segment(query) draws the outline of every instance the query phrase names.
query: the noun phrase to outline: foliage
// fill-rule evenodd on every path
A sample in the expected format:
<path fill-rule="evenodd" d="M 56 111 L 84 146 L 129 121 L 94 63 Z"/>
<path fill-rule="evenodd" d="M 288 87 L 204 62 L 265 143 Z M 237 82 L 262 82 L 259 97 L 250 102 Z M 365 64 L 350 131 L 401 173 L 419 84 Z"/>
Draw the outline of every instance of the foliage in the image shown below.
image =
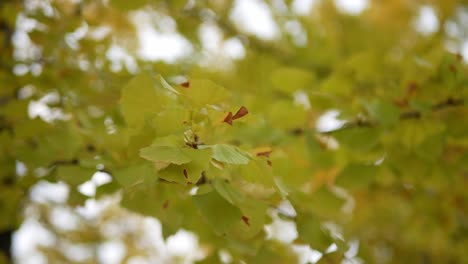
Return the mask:
<path fill-rule="evenodd" d="M 229 18 L 234 1 L 84 1 L 45 1 L 42 7 L 32 7 L 34 1 L 0 1 L 0 231 L 15 229 L 21 224 L 24 209 L 35 204 L 27 193 L 38 181 L 63 182 L 70 186 L 68 207 L 76 208 L 91 198 L 79 192 L 79 186 L 90 179 L 96 170 L 108 173 L 113 181 L 98 187 L 96 199 L 113 195 L 121 198 L 120 208 L 113 209 L 114 217 L 132 213 L 155 217 L 161 221 L 165 238 L 182 228 L 195 232 L 206 250 L 205 263 L 217 263 L 218 250 L 227 250 L 234 259 L 252 263 L 293 263 L 297 258 L 289 244 L 266 238 L 264 227 L 278 217 L 297 224 L 298 237 L 291 244 L 309 245 L 325 254 L 320 261 L 334 263 L 346 259 L 351 240 L 360 241 L 358 257 L 368 263 L 467 263 L 468 225 L 468 107 L 468 68 L 461 55 L 447 51 L 447 43 L 455 46 L 468 29 L 460 17 L 467 15 L 466 1 L 432 1 L 441 26 L 434 34 L 421 34 L 412 25 L 424 1 L 373 1 L 361 15 L 351 15 L 338 11 L 331 1 L 320 1 L 305 17 L 292 12 L 292 1 L 267 1 L 281 33 L 274 40 L 264 39 L 242 30 Z M 131 17 L 143 11 L 158 17 L 173 18 L 178 30 L 192 45 L 192 54 L 172 62 L 150 61 L 138 57 L 138 33 Z M 235 39 L 245 48 L 245 58 L 233 60 L 219 54 L 210 54 L 196 33 L 199 26 L 216 25 L 224 40 Z M 95 226 L 81 219 L 89 227 L 80 234 L 56 233 L 64 239 L 92 244 L 101 239 Z M 319 119 L 330 110 L 338 111 L 342 125 L 326 132 L 317 128 Z M 116 45 L 124 49 L 130 56 L 117 62 L 108 59 L 108 49 Z M 287 23 L 299 25 L 308 42 L 302 46 L 287 29 Z M 43 249 L 52 264 L 67 258 L 56 248 Z M 37 49 L 21 54 L 21 36 L 31 40 Z M 292 216 L 282 212 L 280 204 L 288 200 L 296 211 Z M 31 109 L 39 103 L 49 116 L 34 116 Z M 91 32 L 107 27 L 110 33 L 101 38 L 93 38 Z M 20 19 L 35 19 L 36 28 L 25 29 Z M 443 25 L 451 25 L 459 30 L 457 37 L 444 31 Z M 333 253 L 325 251 L 333 243 L 338 247 Z M 127 252 L 136 255 L 145 254 L 135 249 Z M 80 37 L 79 28 L 87 28 L 86 34 Z M 338 232 L 329 228 L 330 224 L 340 227 Z M 47 224 L 47 217 L 37 217 Z"/>

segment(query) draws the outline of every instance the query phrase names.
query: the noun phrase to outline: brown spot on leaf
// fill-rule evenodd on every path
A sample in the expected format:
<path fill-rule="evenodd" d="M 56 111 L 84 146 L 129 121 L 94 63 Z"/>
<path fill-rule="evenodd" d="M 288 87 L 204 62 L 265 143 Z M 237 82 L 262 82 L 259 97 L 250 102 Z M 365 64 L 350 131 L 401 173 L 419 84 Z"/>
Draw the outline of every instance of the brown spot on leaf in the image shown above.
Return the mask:
<path fill-rule="evenodd" d="M 272 150 L 270 150 L 268 151 L 259 152 L 255 155 L 258 156 L 269 157 L 272 152 Z"/>
<path fill-rule="evenodd" d="M 238 119 L 248 114 L 248 111 L 246 107 L 245 106 L 241 106 L 240 108 L 232 118 L 234 120 Z"/>
<path fill-rule="evenodd" d="M 184 169 L 183 172 L 185 178 L 188 179 L 188 173 L 186 169 Z"/>
<path fill-rule="evenodd" d="M 267 164 L 270 166 L 272 166 L 272 164 L 271 160 L 267 160 Z"/>
<path fill-rule="evenodd" d="M 206 176 L 204 171 L 202 171 L 200 179 L 196 182 L 196 184 L 197 186 L 205 184 L 207 181 Z"/>
<path fill-rule="evenodd" d="M 190 83 L 191 82 L 187 81 L 180 84 L 180 85 L 185 88 L 189 88 L 190 87 Z"/>
<path fill-rule="evenodd" d="M 456 73 L 456 66 L 454 64 L 450 64 L 449 66 L 449 70 L 454 73 Z"/>
<path fill-rule="evenodd" d="M 244 223 L 248 226 L 250 226 L 249 219 L 247 216 L 242 216 L 241 218 Z"/>
<path fill-rule="evenodd" d="M 169 205 L 169 201 L 167 199 L 163 204 L 163 209 L 167 209 Z"/>
<path fill-rule="evenodd" d="M 225 117 L 223 121 L 225 123 L 229 123 L 227 124 L 232 125 L 233 117 L 232 112 L 229 112 L 226 117 Z"/>
<path fill-rule="evenodd" d="M 409 96 L 413 96 L 415 94 L 419 87 L 417 83 L 414 81 L 410 81 L 407 86 L 407 95 Z"/>

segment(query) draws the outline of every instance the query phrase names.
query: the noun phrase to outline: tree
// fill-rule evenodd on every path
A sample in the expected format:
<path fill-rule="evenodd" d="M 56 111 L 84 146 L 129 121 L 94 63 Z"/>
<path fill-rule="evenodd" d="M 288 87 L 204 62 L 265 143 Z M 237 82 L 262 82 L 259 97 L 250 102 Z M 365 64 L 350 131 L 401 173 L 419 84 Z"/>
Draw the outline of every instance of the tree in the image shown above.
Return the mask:
<path fill-rule="evenodd" d="M 219 263 L 218 252 L 228 252 L 233 260 L 248 263 L 293 263 L 299 259 L 292 246 L 306 245 L 322 253 L 319 263 L 362 260 L 371 263 L 467 263 L 468 113 L 466 103 L 468 92 L 467 58 L 460 55 L 462 45 L 467 43 L 466 2 L 454 0 L 440 1 L 371 1 L 363 11 L 346 12 L 332 1 L 319 1 L 310 10 L 300 9 L 298 1 L 191 1 L 176 0 L 45 1 L 1 1 L 0 6 L 0 227 L 4 261 L 8 261 L 9 235 L 31 215 L 54 234 L 54 242 L 41 248 L 49 263 L 95 263 L 96 252 L 81 260 L 70 259 L 63 245 L 78 244 L 93 248 L 113 235 L 101 231 L 103 223 L 130 219 L 142 227 L 147 215 L 161 220 L 165 238 L 182 228 L 195 232 L 202 246 L 201 263 Z M 178 57 L 161 59 L 160 44 L 142 50 L 138 39 L 155 29 L 166 33 L 184 43 Z M 262 6 L 276 26 L 268 33 L 255 32 L 234 16 L 241 4 L 253 9 Z M 49 182 L 68 186 L 69 194 L 65 204 L 34 200 L 30 192 L 37 186 Z M 130 228 L 121 239 L 126 247 L 124 258 L 151 256 L 151 249 L 138 242 L 145 232 L 144 228 Z M 264 226 L 276 221 L 284 221 L 297 226 L 298 236 L 288 243 L 266 238 Z M 81 216 L 76 209 L 87 201 L 109 197 L 115 201 L 94 220 Z M 60 208 L 77 217 L 79 226 L 72 230 L 60 230 L 51 211 Z M 98 184 L 90 180 L 97 171 L 110 179 Z M 82 192 L 84 182 L 95 184 L 96 194 Z"/>

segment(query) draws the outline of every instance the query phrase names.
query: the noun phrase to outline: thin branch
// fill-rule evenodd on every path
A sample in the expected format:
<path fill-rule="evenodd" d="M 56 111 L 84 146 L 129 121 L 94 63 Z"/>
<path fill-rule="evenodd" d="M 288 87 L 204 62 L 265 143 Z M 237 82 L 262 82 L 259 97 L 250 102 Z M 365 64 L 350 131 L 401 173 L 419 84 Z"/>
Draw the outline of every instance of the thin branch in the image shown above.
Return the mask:
<path fill-rule="evenodd" d="M 450 97 L 435 104 L 431 108 L 432 112 L 434 112 L 449 108 L 456 107 L 464 106 L 466 102 L 462 99 L 455 99 Z M 351 121 L 346 123 L 338 129 L 320 133 L 323 134 L 331 134 L 340 131 L 352 128 L 361 127 L 375 127 L 376 123 L 367 120 L 357 119 L 359 120 Z M 422 112 L 415 110 L 410 110 L 412 111 L 407 111 L 400 114 L 400 120 L 415 119 L 420 119 L 422 116 Z"/>

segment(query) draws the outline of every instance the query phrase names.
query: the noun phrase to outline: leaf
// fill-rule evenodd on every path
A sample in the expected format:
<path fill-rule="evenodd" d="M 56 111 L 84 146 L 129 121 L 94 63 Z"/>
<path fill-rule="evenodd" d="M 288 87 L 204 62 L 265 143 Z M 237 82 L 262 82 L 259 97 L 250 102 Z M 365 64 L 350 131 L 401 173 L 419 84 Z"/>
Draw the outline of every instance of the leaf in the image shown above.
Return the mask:
<path fill-rule="evenodd" d="M 236 222 L 240 221 L 242 214 L 240 210 L 236 207 L 232 205 L 223 198 L 216 192 L 210 192 L 206 194 L 192 196 L 193 203 L 197 208 L 203 218 L 216 234 L 221 236 L 226 235 L 229 230 Z"/>
<path fill-rule="evenodd" d="M 151 77 L 148 73 L 141 73 L 131 80 L 122 88 L 121 101 L 122 113 L 126 121 L 129 126 L 138 128 L 142 126 L 147 116 L 151 116 L 159 112 L 165 103 L 165 97 L 162 93 L 158 94 L 153 84 L 153 81 Z"/>
<path fill-rule="evenodd" d="M 92 169 L 80 167 L 79 165 L 58 165 L 56 171 L 57 179 L 61 180 L 71 185 L 75 186 L 83 183 L 91 179 L 91 178 L 96 171 L 96 169 Z"/>
<path fill-rule="evenodd" d="M 220 178 L 216 178 L 211 182 L 216 191 L 227 201 L 241 210 L 242 216 L 229 232 L 229 234 L 241 239 L 249 239 L 258 234 L 263 229 L 265 222 L 267 206 L 265 203 L 252 197 L 246 197 L 242 192 L 242 191 L 225 180 Z"/>
<path fill-rule="evenodd" d="M 245 202 L 245 198 L 243 194 L 238 190 L 233 187 L 227 180 L 219 178 L 215 178 L 214 180 L 213 178 L 212 184 L 216 191 L 226 200 L 233 205 L 238 206 L 238 207 L 244 203 Z"/>
<path fill-rule="evenodd" d="M 234 146 L 223 144 L 217 144 L 212 146 L 213 151 L 213 155 L 212 157 L 218 161 L 227 163 L 232 164 L 248 164 L 250 160 L 250 156 L 247 152 L 243 151 L 238 148 Z"/>
<path fill-rule="evenodd" d="M 172 92 L 176 94 L 181 94 L 171 86 L 162 76 L 163 75 L 159 75 L 156 77 L 158 77 L 163 87 Z"/>
<path fill-rule="evenodd" d="M 353 128 L 340 130 L 332 133 L 333 136 L 338 140 L 340 144 L 353 151 L 360 152 L 365 152 L 370 150 L 376 146 L 379 142 L 380 138 L 380 130 L 376 128 L 359 127 Z"/>
<path fill-rule="evenodd" d="M 179 165 L 183 164 L 188 163 L 192 160 L 192 155 L 187 154 L 192 151 L 191 149 L 172 146 L 149 146 L 140 150 L 140 157 L 150 161 L 157 162 L 165 162 Z"/>
<path fill-rule="evenodd" d="M 385 127 L 390 127 L 395 125 L 398 123 L 400 116 L 400 109 L 392 103 L 381 100 L 377 100 L 372 103 L 367 105 L 367 109 L 370 115 Z"/>
<path fill-rule="evenodd" d="M 275 70 L 272 74 L 271 81 L 275 89 L 288 93 L 291 93 L 299 89 L 308 89 L 310 84 L 316 79 L 314 73 L 300 68 L 287 67 L 283 67 Z"/>
<path fill-rule="evenodd" d="M 151 167 L 148 163 L 144 162 L 130 166 L 125 168 L 121 168 L 115 171 L 113 175 L 116 181 L 124 187 L 129 187 L 137 183 L 143 183 L 145 178 L 149 177 L 149 175 L 155 175 L 155 173 Z"/>
<path fill-rule="evenodd" d="M 344 200 L 338 197 L 326 186 L 322 186 L 321 188 L 317 190 L 310 194 L 308 194 L 301 192 L 296 192 L 291 195 L 291 201 L 296 209 L 297 207 L 303 211 L 311 213 L 322 219 L 335 219 L 341 215 L 341 208 L 344 204 Z"/>
<path fill-rule="evenodd" d="M 188 119 L 188 112 L 186 109 L 179 107 L 171 107 L 160 111 L 154 118 L 152 121 L 152 124 L 155 130 L 158 137 L 162 137 L 180 132 L 182 132 L 187 128 L 184 124 Z"/>
<path fill-rule="evenodd" d="M 185 154 L 192 159 L 188 163 L 180 165 L 171 164 L 166 168 L 159 170 L 158 177 L 168 181 L 183 184 L 189 183 L 194 184 L 198 182 L 202 175 L 202 172 L 208 169 L 211 156 L 211 149 L 188 149 L 184 148 Z"/>
<path fill-rule="evenodd" d="M 127 11 L 136 9 L 141 8 L 149 1 L 145 0 L 134 0 L 130 1 L 126 0 L 111 0 L 111 4 L 116 7 L 122 10 L 123 11 Z"/>
<path fill-rule="evenodd" d="M 345 169 L 341 172 L 337 178 L 336 183 L 338 185 L 346 188 L 350 190 L 363 189 L 368 188 L 369 184 L 373 182 L 377 175 L 378 171 L 378 167 L 374 165 L 357 164 L 354 163 L 347 165 Z"/>
<path fill-rule="evenodd" d="M 198 107 L 202 107 L 208 105 L 218 105 L 224 103 L 230 96 L 229 92 L 223 87 L 209 80 L 197 79 L 193 79 L 190 83 L 190 89 L 184 89 L 180 91 L 194 106 Z"/>
<path fill-rule="evenodd" d="M 322 227 L 319 219 L 315 215 L 307 213 L 299 213 L 296 219 L 297 228 L 298 234 L 298 238 L 300 242 L 309 244 L 313 248 L 320 251 L 323 251 L 329 247 L 333 240 L 328 233 Z"/>

